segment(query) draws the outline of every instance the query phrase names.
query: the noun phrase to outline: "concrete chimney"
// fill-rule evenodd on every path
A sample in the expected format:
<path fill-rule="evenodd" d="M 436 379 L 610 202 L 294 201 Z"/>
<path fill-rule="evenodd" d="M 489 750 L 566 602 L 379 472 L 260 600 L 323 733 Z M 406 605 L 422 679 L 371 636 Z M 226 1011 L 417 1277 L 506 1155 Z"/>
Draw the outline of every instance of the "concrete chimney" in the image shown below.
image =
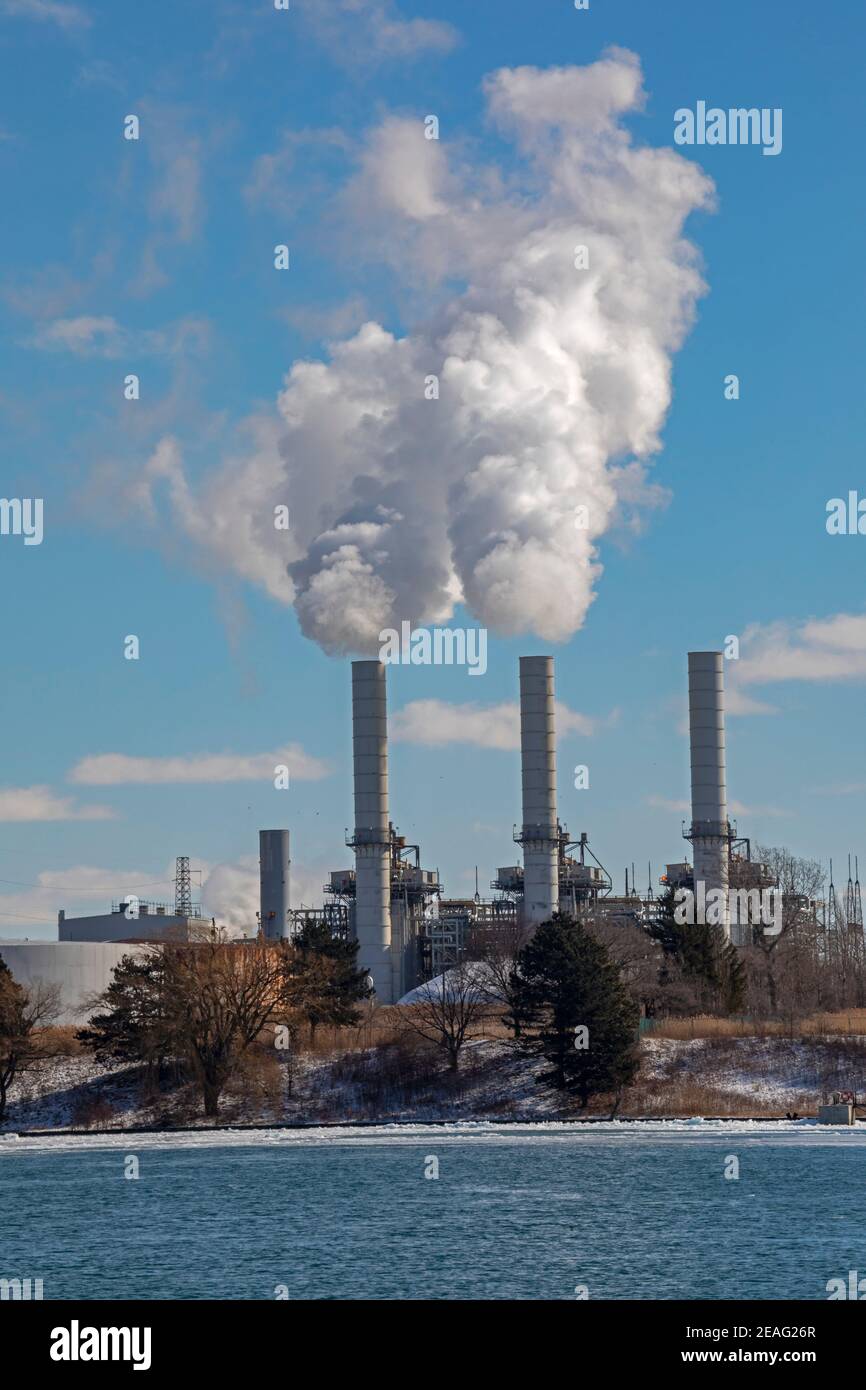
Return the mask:
<path fill-rule="evenodd" d="M 728 900 L 730 827 L 728 821 L 726 782 L 723 655 L 718 652 L 690 652 L 688 658 L 692 820 L 689 835 L 693 848 L 695 894 L 700 895 L 699 883 L 704 883 L 704 893 L 719 889 L 725 892 L 724 908 L 721 920 L 726 936 L 730 935 Z"/>
<path fill-rule="evenodd" d="M 260 830 L 260 909 L 262 932 L 265 940 L 277 940 L 287 938 L 289 934 L 288 914 L 290 905 L 290 835 L 288 829 Z"/>
<path fill-rule="evenodd" d="M 554 672 L 553 657 L 520 657 L 520 699 L 523 823 L 520 838 L 524 854 L 524 918 L 527 924 L 537 924 L 549 919 L 559 906 L 559 884 L 558 880 L 559 846 L 556 803 Z"/>
<path fill-rule="evenodd" d="M 352 662 L 353 743 L 355 826 L 353 840 L 356 878 L 355 933 L 360 944 L 358 966 L 367 968 L 371 974 L 378 1003 L 392 1003 L 390 880 L 390 830 L 389 825 L 386 670 L 379 660 Z"/>

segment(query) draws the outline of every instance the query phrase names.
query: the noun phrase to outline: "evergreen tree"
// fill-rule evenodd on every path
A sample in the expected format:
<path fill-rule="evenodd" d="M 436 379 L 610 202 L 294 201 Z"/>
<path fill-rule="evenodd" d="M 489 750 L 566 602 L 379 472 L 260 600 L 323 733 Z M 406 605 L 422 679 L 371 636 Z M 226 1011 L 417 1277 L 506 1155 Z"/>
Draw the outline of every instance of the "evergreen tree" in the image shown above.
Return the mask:
<path fill-rule="evenodd" d="M 358 969 L 357 960 L 360 943 L 356 940 L 333 935 L 326 922 L 308 920 L 293 941 L 301 973 L 314 970 L 319 980 L 318 989 L 310 992 L 302 1010 L 309 1023 L 312 1038 L 319 1024 L 334 1027 L 355 1025 L 359 1016 L 356 1003 L 371 996 L 367 969 Z M 314 969 L 323 962 L 327 967 L 324 971 Z"/>
<path fill-rule="evenodd" d="M 164 991 L 164 955 L 160 950 L 141 956 L 124 956 L 113 971 L 111 982 L 100 999 L 104 1011 L 92 1016 L 87 1027 L 76 1033 L 76 1039 L 93 1052 L 99 1061 L 116 1060 L 147 1063 L 148 1071 L 162 1071 L 167 1058 L 176 1054 L 178 1047 L 176 1032 L 171 1026 Z"/>
<path fill-rule="evenodd" d="M 517 1008 L 522 1021 L 521 1047 L 530 1054 L 542 1055 L 553 1068 L 538 1080 L 578 1096 L 583 1109 L 594 1094 L 620 1090 L 632 1081 L 639 1067 L 636 1043 L 639 1010 L 621 981 L 619 970 L 604 947 L 578 922 L 558 914 L 540 926 L 518 957 Z"/>
<path fill-rule="evenodd" d="M 744 1006 L 746 987 L 746 971 L 736 947 L 726 939 L 722 928 L 714 924 L 677 922 L 675 914 L 675 890 L 670 887 L 660 901 L 659 915 L 649 928 L 649 935 L 660 944 L 667 962 L 673 962 L 697 991 L 701 1007 L 709 1011 L 719 1010 L 727 1014 L 739 1012 Z"/>

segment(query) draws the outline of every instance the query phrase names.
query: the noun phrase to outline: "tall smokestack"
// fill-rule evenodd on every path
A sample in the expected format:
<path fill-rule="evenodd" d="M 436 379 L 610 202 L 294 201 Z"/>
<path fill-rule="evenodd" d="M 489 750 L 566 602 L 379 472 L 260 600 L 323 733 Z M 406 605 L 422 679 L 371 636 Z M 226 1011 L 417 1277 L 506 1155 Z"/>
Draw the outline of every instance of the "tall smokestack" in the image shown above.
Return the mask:
<path fill-rule="evenodd" d="M 277 940 L 289 937 L 288 915 L 290 904 L 290 835 L 287 829 L 260 830 L 260 908 L 262 932 L 266 940 Z"/>
<path fill-rule="evenodd" d="M 559 848 L 556 803 L 554 672 L 553 657 L 520 657 L 520 697 L 523 822 L 520 838 L 524 854 L 524 918 L 527 923 L 537 924 L 550 918 L 559 906 L 558 864 Z"/>
<path fill-rule="evenodd" d="M 715 889 L 723 889 L 725 893 L 722 921 L 726 936 L 730 935 L 728 903 L 729 859 L 729 831 L 726 785 L 723 655 L 718 652 L 690 652 L 688 659 L 692 821 L 689 835 L 693 848 L 695 893 L 699 892 L 698 884 L 702 882 L 707 893 Z"/>
<path fill-rule="evenodd" d="M 355 933 L 360 944 L 358 963 L 371 973 L 378 1003 L 393 1003 L 391 974 L 390 847 L 388 800 L 387 702 L 385 667 L 379 660 L 352 662 L 353 738 L 355 829 L 352 844 L 355 850 L 356 878 Z"/>

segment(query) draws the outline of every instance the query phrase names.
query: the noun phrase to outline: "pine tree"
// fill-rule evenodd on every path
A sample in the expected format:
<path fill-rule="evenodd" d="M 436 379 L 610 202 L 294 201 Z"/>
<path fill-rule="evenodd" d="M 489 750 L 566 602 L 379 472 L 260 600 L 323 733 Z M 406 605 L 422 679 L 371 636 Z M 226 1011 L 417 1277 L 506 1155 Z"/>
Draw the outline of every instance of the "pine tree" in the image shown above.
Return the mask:
<path fill-rule="evenodd" d="M 739 1012 L 744 1005 L 746 988 L 746 970 L 736 947 L 725 939 L 723 930 L 714 924 L 677 922 L 675 914 L 675 890 L 671 887 L 660 901 L 659 915 L 648 929 L 650 936 L 660 944 L 667 960 L 674 962 L 687 980 L 697 989 L 701 1007 L 707 1010 L 720 1010 L 727 1014 Z"/>
<path fill-rule="evenodd" d="M 639 1066 L 637 1048 L 638 1009 L 621 980 L 619 971 L 603 945 L 578 922 L 557 913 L 549 922 L 541 924 L 518 956 L 517 1006 L 524 1023 L 520 1044 L 527 1053 L 543 1056 L 553 1067 L 538 1080 L 576 1095 L 583 1109 L 594 1094 L 620 1090 L 632 1081 Z"/>
<path fill-rule="evenodd" d="M 320 979 L 319 987 L 311 993 L 302 1010 L 309 1023 L 312 1038 L 319 1024 L 333 1027 L 354 1025 L 358 1020 L 357 1003 L 371 996 L 367 969 L 358 969 L 357 960 L 360 943 L 354 939 L 334 936 L 326 923 L 308 920 L 293 941 L 302 973 L 314 970 L 316 965 L 325 962 L 328 970 L 315 972 Z"/>
<path fill-rule="evenodd" d="M 164 958 L 162 952 L 152 952 L 142 956 L 124 956 L 114 969 L 111 981 L 101 998 L 105 1010 L 92 1016 L 87 1027 L 76 1033 L 76 1039 L 93 1052 L 99 1061 L 117 1060 L 146 1063 L 149 1072 L 162 1072 L 167 1058 L 177 1052 L 177 1039 L 170 1024 L 163 991 L 164 975 Z"/>

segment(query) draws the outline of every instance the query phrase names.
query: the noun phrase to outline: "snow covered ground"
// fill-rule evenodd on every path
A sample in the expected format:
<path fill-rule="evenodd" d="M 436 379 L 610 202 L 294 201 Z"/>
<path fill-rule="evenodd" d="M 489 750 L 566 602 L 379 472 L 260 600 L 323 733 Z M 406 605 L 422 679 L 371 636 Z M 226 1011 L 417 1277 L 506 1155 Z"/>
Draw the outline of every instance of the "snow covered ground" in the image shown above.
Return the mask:
<path fill-rule="evenodd" d="M 219 1125 L 275 1124 L 340 1125 L 348 1122 L 417 1124 L 496 1121 L 498 1126 L 527 1122 L 559 1122 L 581 1117 L 570 1101 L 536 1082 L 546 1063 L 521 1056 L 503 1039 L 481 1039 L 466 1046 L 457 1077 L 426 1058 L 387 1048 L 330 1055 L 301 1054 L 292 1072 L 285 1059 L 270 1060 L 270 1083 L 233 1085 L 224 1096 Z M 740 1116 L 750 1123 L 789 1112 L 813 1116 L 823 1093 L 838 1089 L 866 1092 L 866 1037 L 694 1039 L 683 1042 L 648 1036 L 641 1044 L 642 1072 L 617 1113 L 622 1121 L 646 1117 L 650 1123 L 676 1116 Z M 133 1067 L 99 1064 L 86 1054 L 56 1057 L 39 1070 L 27 1073 L 13 1088 L 4 1131 L 147 1129 L 214 1128 L 202 1114 L 200 1099 L 193 1087 L 183 1086 L 145 1097 L 140 1076 Z"/>

